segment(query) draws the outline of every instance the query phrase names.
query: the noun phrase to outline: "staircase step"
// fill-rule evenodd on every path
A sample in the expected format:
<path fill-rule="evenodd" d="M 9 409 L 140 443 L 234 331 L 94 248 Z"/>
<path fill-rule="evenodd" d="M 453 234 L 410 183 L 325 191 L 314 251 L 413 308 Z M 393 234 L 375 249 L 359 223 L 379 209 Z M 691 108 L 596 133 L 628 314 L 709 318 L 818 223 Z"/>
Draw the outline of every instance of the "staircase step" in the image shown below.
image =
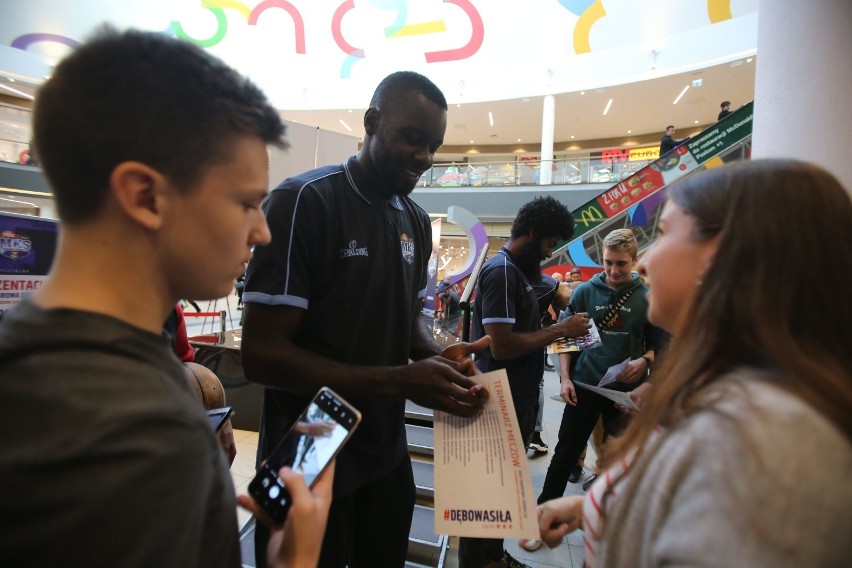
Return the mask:
<path fill-rule="evenodd" d="M 431 501 L 434 501 L 434 464 L 430 462 L 426 462 L 417 460 L 412 460 L 412 466 L 417 496 L 425 498 Z"/>
<path fill-rule="evenodd" d="M 430 423 L 434 421 L 434 414 L 433 410 L 419 405 L 409 400 L 406 400 L 405 405 L 405 418 L 411 420 L 416 420 Z"/>
<path fill-rule="evenodd" d="M 414 425 L 406 423 L 405 427 L 409 452 L 413 454 L 430 456 L 434 456 L 434 433 L 432 428 Z"/>
<path fill-rule="evenodd" d="M 434 531 L 434 509 L 419 505 L 415 505 L 410 533 L 407 560 L 407 565 L 415 567 L 419 566 L 442 567 L 445 558 L 448 537 L 444 535 L 436 535 Z"/>

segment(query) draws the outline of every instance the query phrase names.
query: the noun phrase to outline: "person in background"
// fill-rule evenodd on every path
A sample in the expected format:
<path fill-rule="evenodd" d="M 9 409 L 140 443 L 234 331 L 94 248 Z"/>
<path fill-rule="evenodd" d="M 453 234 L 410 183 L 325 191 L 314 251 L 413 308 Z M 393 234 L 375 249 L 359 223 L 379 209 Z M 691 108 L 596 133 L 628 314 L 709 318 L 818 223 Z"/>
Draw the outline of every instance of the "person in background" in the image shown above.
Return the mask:
<path fill-rule="evenodd" d="M 439 294 L 442 308 L 441 311 L 442 327 L 446 330 L 455 335 L 457 329 L 462 316 L 462 311 L 460 305 L 460 299 L 458 294 L 450 287 Z"/>
<path fill-rule="evenodd" d="M 755 160 L 723 166 L 682 178 L 668 188 L 669 198 L 660 216 L 658 237 L 638 266 L 650 278 L 649 318 L 673 337 L 635 421 L 605 454 L 606 475 L 599 476 L 586 498 L 570 496 L 539 505 L 540 534 L 550 547 L 562 543 L 567 532 L 583 528 L 587 566 L 750 566 L 842 568 L 849 565 L 849 542 L 825 535 L 852 534 L 852 350 L 852 330 L 847 321 L 852 309 L 852 295 L 837 292 L 852 289 L 852 247 L 847 246 L 852 217 L 850 194 L 829 172 L 815 165 L 789 160 Z M 842 267 L 829 277 L 780 281 L 788 265 Z M 736 464 L 737 475 L 730 475 L 730 464 Z"/>
<path fill-rule="evenodd" d="M 265 386 L 258 452 L 259 462 L 274 448 L 320 387 L 328 386 L 346 398 L 364 414 L 360 426 L 339 456 L 335 492 L 320 562 L 323 567 L 404 565 L 415 498 L 412 468 L 406 445 L 404 417 L 405 399 L 460 416 L 478 416 L 487 398 L 487 390 L 469 390 L 477 384 L 467 375 L 477 373 L 469 354 L 488 346 L 488 337 L 474 344 L 457 343 L 443 350 L 421 320 L 432 245 L 429 215 L 409 197 L 422 173 L 432 166 L 434 155 L 443 142 L 448 108 L 443 94 L 427 77 L 406 70 L 389 75 L 379 84 L 364 116 L 365 137 L 361 151 L 343 164 L 323 167 L 283 181 L 263 204 L 271 232 L 271 243 L 257 246 L 248 268 L 244 300 L 242 359 L 247 379 Z M 262 530 L 255 535 L 256 548 L 266 540 Z"/>
<path fill-rule="evenodd" d="M 198 46 L 160 33 L 134 31 L 118 32 L 106 26 L 59 63 L 39 92 L 33 116 L 34 144 L 55 199 L 61 225 L 56 258 L 45 284 L 8 313 L 0 323 L 0 428 L 4 438 L 0 454 L 0 498 L 5 519 L 0 549 L 4 566 L 59 566 L 77 562 L 94 566 L 241 567 L 234 488 L 222 450 L 161 328 L 180 297 L 217 298 L 226 295 L 253 245 L 268 243 L 269 232 L 259 206 L 267 193 L 267 144 L 283 146 L 284 124 L 257 87 Z M 330 500 L 331 475 L 310 492 L 300 477 L 282 469 L 295 503 L 285 526 L 275 529 L 276 542 L 265 552 L 274 564 L 303 566 L 315 562 Z M 239 502 L 254 507 L 246 496 Z"/>
<path fill-rule="evenodd" d="M 691 137 L 687 137 L 680 139 L 674 139 L 675 128 L 672 124 L 666 127 L 665 133 L 661 140 L 659 152 L 660 157 L 661 157 L 673 150 L 676 147 L 688 141 Z"/>
<path fill-rule="evenodd" d="M 484 263 L 480 273 L 475 301 L 475 317 L 472 323 L 472 338 L 491 337 L 491 345 L 477 356 L 476 365 L 483 373 L 505 368 L 522 438 L 527 445 L 533 432 L 540 385 L 544 370 L 544 346 L 561 337 L 579 337 L 586 334 L 590 326 L 587 313 L 579 313 L 549 327 L 542 327 L 541 320 L 549 301 L 541 305 L 534 284 L 542 280 L 540 263 L 549 257 L 557 243 L 572 237 L 574 230 L 574 219 L 567 207 L 554 198 L 549 196 L 534 199 L 521 207 L 512 225 L 510 238 L 497 254 Z M 492 562 L 501 562 L 514 566 L 520 565 L 503 548 L 503 539 L 463 538 L 459 541 L 459 561 L 461 568 L 480 568 Z"/>
<path fill-rule="evenodd" d="M 721 120 L 732 113 L 730 110 L 731 102 L 729 101 L 723 101 L 720 105 L 721 110 L 718 115 L 717 120 Z"/>
<path fill-rule="evenodd" d="M 539 290 L 549 288 L 548 280 L 553 280 L 543 274 L 541 284 L 534 284 L 538 298 L 540 309 L 546 305 L 546 309 L 542 314 L 542 326 L 546 327 L 556 323 L 559 314 L 567 307 L 570 296 L 573 291 L 567 282 L 561 282 L 548 294 L 539 296 Z M 539 382 L 539 390 L 535 423 L 533 431 L 527 447 L 535 452 L 535 457 L 548 453 L 549 448 L 542 438 L 543 426 L 544 394 L 544 375 Z M 557 358 L 553 355 L 548 355 L 545 351 L 545 371 L 555 371 L 555 366 L 552 361 Z"/>
<path fill-rule="evenodd" d="M 632 271 L 637 259 L 639 245 L 630 229 L 616 229 L 604 237 L 602 254 L 604 271 L 579 286 L 573 293 L 566 313 L 585 312 L 595 314 L 595 320 L 603 345 L 579 352 L 560 353 L 560 369 L 561 395 L 565 405 L 559 431 L 559 438 L 539 498 L 540 503 L 563 495 L 572 471 L 576 466 L 598 419 L 602 417 L 605 437 L 617 435 L 626 425 L 626 417 L 615 409 L 610 400 L 574 384 L 598 385 L 609 368 L 628 360 L 627 365 L 607 388 L 624 391 L 633 389 L 646 378 L 654 357 L 655 330 L 647 318 L 646 288 Z M 572 366 L 571 359 L 576 359 L 576 365 Z"/>
<path fill-rule="evenodd" d="M 571 282 L 582 282 L 582 274 L 580 268 L 576 267 L 572 267 L 569 272 Z"/>

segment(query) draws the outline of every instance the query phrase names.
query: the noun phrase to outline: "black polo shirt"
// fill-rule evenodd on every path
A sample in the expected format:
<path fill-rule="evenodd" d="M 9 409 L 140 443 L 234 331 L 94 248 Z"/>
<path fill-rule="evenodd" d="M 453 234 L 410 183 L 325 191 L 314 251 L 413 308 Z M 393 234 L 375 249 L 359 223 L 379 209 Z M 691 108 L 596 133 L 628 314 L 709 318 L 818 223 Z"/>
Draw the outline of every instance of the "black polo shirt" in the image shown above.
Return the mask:
<path fill-rule="evenodd" d="M 370 366 L 407 365 L 410 350 L 411 326 L 416 313 L 417 298 L 425 296 L 428 260 L 431 253 L 431 225 L 427 213 L 407 197 L 382 198 L 352 157 L 343 165 L 323 167 L 286 180 L 273 191 L 263 205 L 272 236 L 271 244 L 257 247 L 249 264 L 243 302 L 293 306 L 307 311 L 293 343 L 311 352 L 346 364 Z M 346 397 L 364 415 L 361 425 L 336 462 L 335 495 L 342 495 L 391 471 L 407 455 L 404 428 L 404 400 Z M 258 451 L 259 459 L 268 454 L 307 404 L 309 399 L 280 390 L 266 388 Z M 284 382 L 298 377 L 281 377 Z"/>
<path fill-rule="evenodd" d="M 540 329 L 541 314 L 536 290 L 516 265 L 510 253 L 504 246 L 484 264 L 480 273 L 475 301 L 475 315 L 473 319 L 472 338 L 476 340 L 485 335 L 484 325 L 492 323 L 511 323 L 513 332 L 532 332 Z M 536 349 L 526 354 L 510 360 L 495 360 L 490 348 L 477 355 L 476 364 L 484 373 L 505 367 L 509 380 L 513 399 L 527 402 L 538 399 L 538 385 L 543 375 L 544 365 L 543 348 Z"/>

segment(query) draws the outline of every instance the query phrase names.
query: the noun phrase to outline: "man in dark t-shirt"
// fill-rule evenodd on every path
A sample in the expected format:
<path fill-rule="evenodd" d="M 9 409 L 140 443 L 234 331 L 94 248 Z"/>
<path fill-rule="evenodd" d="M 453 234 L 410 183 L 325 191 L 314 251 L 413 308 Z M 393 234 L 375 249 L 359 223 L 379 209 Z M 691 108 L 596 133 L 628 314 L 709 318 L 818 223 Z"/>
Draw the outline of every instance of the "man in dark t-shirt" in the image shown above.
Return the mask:
<path fill-rule="evenodd" d="M 472 338 L 492 337 L 491 346 L 477 355 L 476 364 L 484 373 L 505 368 L 523 441 L 528 441 L 533 430 L 540 385 L 544 369 L 544 347 L 560 337 L 582 337 L 590 326 L 587 313 L 578 314 L 546 328 L 541 327 L 541 309 L 534 286 L 541 278 L 541 262 L 550 256 L 557 243 L 573 236 L 574 220 L 570 211 L 556 199 L 550 196 L 537 198 L 521 207 L 511 229 L 511 237 L 499 251 L 483 265 L 478 281 L 472 332 Z M 495 562 L 511 563 L 499 539 L 461 538 L 458 558 L 462 568 L 480 567 Z"/>
<path fill-rule="evenodd" d="M 678 139 L 673 138 L 675 132 L 675 128 L 672 124 L 666 127 L 665 133 L 661 140 L 659 152 L 660 157 L 662 157 L 678 146 L 686 142 L 691 138 L 687 137 Z"/>
<path fill-rule="evenodd" d="M 334 496 L 320 560 L 321 567 L 404 565 L 415 495 L 403 421 L 405 399 L 457 415 L 472 416 L 481 412 L 487 392 L 470 393 L 475 366 L 469 356 L 478 346 L 460 342 L 442 351 L 421 319 L 432 242 L 429 216 L 409 196 L 423 172 L 431 167 L 434 154 L 443 141 L 448 108 L 442 92 L 426 77 L 407 71 L 388 76 L 378 87 L 364 117 L 365 137 L 360 153 L 341 165 L 326 166 L 286 180 L 272 192 L 264 207 L 271 234 L 271 244 L 257 247 L 248 269 L 244 294 L 243 363 L 248 379 L 266 385 L 257 460 L 266 458 L 320 387 L 329 385 L 362 412 L 362 423 L 337 459 Z M 265 532 L 257 531 L 256 547 L 265 540 Z"/>

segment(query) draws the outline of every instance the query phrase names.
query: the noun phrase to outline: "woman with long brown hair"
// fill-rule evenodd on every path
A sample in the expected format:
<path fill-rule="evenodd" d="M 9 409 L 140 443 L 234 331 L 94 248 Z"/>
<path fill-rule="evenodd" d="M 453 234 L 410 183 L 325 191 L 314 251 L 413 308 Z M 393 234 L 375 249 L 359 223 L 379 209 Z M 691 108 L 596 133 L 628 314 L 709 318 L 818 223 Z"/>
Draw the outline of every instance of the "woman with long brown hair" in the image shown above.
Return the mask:
<path fill-rule="evenodd" d="M 831 174 L 816 166 L 795 161 L 765 160 L 730 165 L 689 176 L 672 185 L 660 219 L 660 236 L 640 261 L 639 269 L 650 280 L 649 319 L 674 336 L 664 361 L 655 374 L 654 389 L 628 430 L 607 449 L 598 480 L 585 497 L 564 497 L 539 506 L 542 540 L 555 547 L 567 532 L 583 527 L 588 566 L 849 566 L 852 550 L 847 537 L 852 534 L 852 325 L 852 205 L 849 194 Z M 791 267 L 808 273 L 791 276 Z"/>

